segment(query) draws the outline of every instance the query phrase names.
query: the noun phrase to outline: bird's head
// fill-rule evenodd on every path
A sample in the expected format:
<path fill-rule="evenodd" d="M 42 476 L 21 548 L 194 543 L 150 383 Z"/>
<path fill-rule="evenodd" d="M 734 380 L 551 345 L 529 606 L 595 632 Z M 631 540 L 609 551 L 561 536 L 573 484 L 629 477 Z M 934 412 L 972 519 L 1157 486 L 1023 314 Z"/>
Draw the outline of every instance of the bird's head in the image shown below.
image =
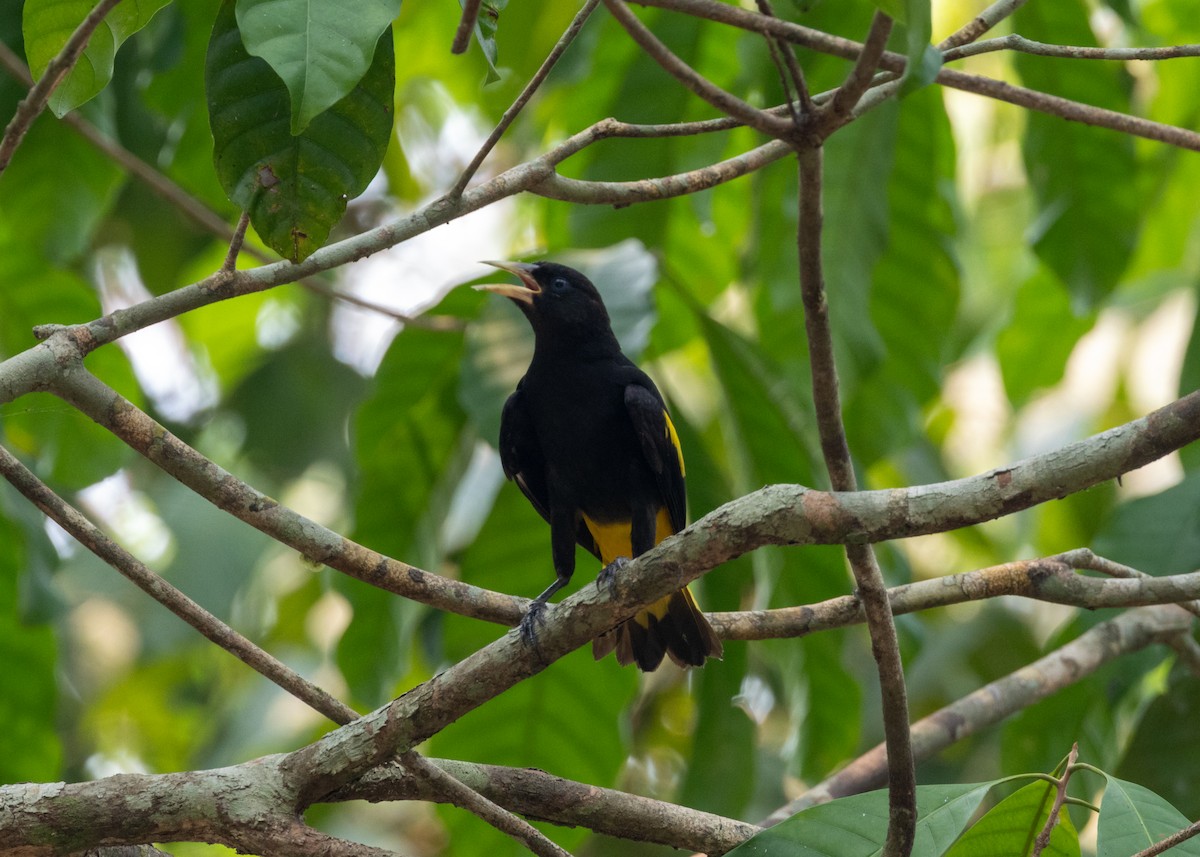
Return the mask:
<path fill-rule="evenodd" d="M 484 263 L 515 274 L 521 284 L 484 284 L 475 288 L 496 293 L 512 299 L 529 320 L 540 345 L 571 344 L 581 345 L 598 342 L 615 344 L 608 314 L 597 289 L 584 274 L 567 266 L 550 262 L 525 263 L 501 261 L 491 261 Z"/>

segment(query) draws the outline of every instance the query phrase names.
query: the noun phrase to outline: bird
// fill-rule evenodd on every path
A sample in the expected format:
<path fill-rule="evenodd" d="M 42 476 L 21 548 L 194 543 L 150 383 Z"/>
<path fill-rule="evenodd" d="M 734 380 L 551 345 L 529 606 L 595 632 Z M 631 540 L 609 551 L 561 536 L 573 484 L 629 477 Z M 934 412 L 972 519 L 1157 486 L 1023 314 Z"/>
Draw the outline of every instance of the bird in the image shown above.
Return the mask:
<path fill-rule="evenodd" d="M 600 580 L 612 580 L 627 560 L 644 553 L 686 525 L 685 469 L 680 443 L 663 398 L 652 380 L 622 352 L 599 292 L 583 273 L 555 262 L 485 262 L 518 277 L 520 284 L 487 284 L 475 287 L 509 298 L 518 306 L 533 329 L 535 344 L 530 366 L 503 407 L 498 445 L 503 470 L 550 526 L 551 556 L 556 578 L 531 604 L 520 625 L 524 638 L 536 643 L 536 629 L 550 598 L 568 584 L 574 572 L 576 542 L 603 562 Z M 686 586 L 651 605 L 592 642 L 597 661 L 614 651 L 620 665 L 636 664 L 644 672 L 656 671 L 666 655 L 680 667 L 702 666 L 708 657 L 722 658 L 722 644 Z"/>

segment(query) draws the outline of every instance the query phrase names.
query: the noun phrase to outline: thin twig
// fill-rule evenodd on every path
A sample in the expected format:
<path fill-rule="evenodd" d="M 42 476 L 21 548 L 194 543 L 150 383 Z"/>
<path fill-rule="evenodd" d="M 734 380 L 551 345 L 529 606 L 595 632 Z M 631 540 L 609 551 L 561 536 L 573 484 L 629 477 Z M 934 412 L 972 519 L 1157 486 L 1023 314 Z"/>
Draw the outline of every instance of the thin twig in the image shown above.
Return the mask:
<path fill-rule="evenodd" d="M 1057 824 L 1066 796 L 1066 792 L 1073 769 L 1078 757 L 1078 744 L 1074 743 L 1067 758 L 1062 775 L 1056 780 L 1055 798 L 1048 814 L 1046 822 L 1043 828 L 1036 838 L 1030 853 L 1030 857 L 1039 857 L 1049 844 L 1054 829 Z"/>
<path fill-rule="evenodd" d="M 1169 836 L 1157 843 L 1137 853 L 1132 857 L 1155 857 L 1180 844 L 1200 834 L 1200 820 Z"/>
<path fill-rule="evenodd" d="M 220 269 L 223 273 L 231 273 L 235 271 L 237 259 L 243 245 L 247 228 L 250 222 L 249 210 L 242 212 L 229 243 L 228 251 Z"/>
<path fill-rule="evenodd" d="M 17 148 L 34 121 L 44 110 L 53 92 L 74 66 L 85 49 L 92 34 L 110 10 L 122 0 L 100 0 L 73 32 L 60 52 L 50 62 L 41 77 L 19 104 L 0 141 L 0 174 L 5 170 Z"/>
<path fill-rule="evenodd" d="M 798 130 L 802 126 L 803 117 L 813 115 L 815 106 L 810 95 L 804 75 L 791 46 L 777 37 L 764 33 L 772 58 L 777 66 L 794 124 Z M 774 17 L 775 13 L 770 0 L 756 0 L 760 13 L 768 17 Z M 789 94 L 789 89 L 794 95 Z"/>
<path fill-rule="evenodd" d="M 1029 109 L 1096 127 L 1102 127 L 1200 152 L 1200 134 L 1194 131 L 1109 110 L 1009 84 L 980 75 L 968 74 L 943 67 L 934 79 L 935 83 L 1014 104 Z M 719 0 L 637 0 L 642 5 L 669 8 L 757 33 L 770 32 L 799 45 L 853 61 L 860 56 L 863 47 L 860 43 L 775 18 L 770 18 Z M 878 65 L 885 70 L 901 73 L 906 65 L 905 56 L 885 50 Z M 1013 3 L 1008 0 L 1003 4 L 1006 8 Z"/>
<path fill-rule="evenodd" d="M 458 199 L 485 159 L 548 75 L 559 59 L 578 34 L 600 0 L 587 0 L 536 72 L 513 103 L 505 112 L 496 126 L 446 196 L 451 199 Z"/>
<path fill-rule="evenodd" d="M 466 326 L 463 320 L 449 315 L 435 316 L 413 315 L 402 313 L 366 299 L 322 285 L 310 279 L 304 279 L 299 284 L 309 291 L 331 299 L 353 305 L 392 319 L 405 325 L 429 330 L 445 332 L 464 330 Z"/>
<path fill-rule="evenodd" d="M 823 113 L 831 117 L 835 125 L 840 124 L 850 117 L 854 108 L 871 84 L 880 59 L 883 54 L 893 26 L 893 19 L 878 8 L 874 13 L 868 34 L 861 51 L 845 81 L 836 91 L 830 103 L 823 109 Z"/>
<path fill-rule="evenodd" d="M 938 49 L 944 51 L 974 41 L 994 27 L 1003 20 L 1016 12 L 1028 0 L 997 0 L 975 18 L 945 39 L 938 45 Z"/>
<path fill-rule="evenodd" d="M 804 307 L 813 392 L 819 434 L 827 470 L 834 490 L 852 492 L 858 489 L 841 413 L 840 396 L 821 262 L 822 210 L 822 150 L 818 147 L 800 147 L 797 152 L 799 163 L 799 211 L 797 235 L 801 294 Z M 915 765 L 909 733 L 907 695 L 896 632 L 886 588 L 873 550 L 868 544 L 848 544 L 846 552 L 863 605 L 880 682 L 889 771 L 889 821 L 884 857 L 907 857 L 912 848 L 916 821 Z"/>
<path fill-rule="evenodd" d="M 987 40 L 946 50 L 943 55 L 944 61 L 948 62 L 989 52 L 1008 50 L 1040 56 L 1076 59 L 1122 61 L 1151 61 L 1190 57 L 1200 57 L 1200 44 L 1190 44 L 1160 47 L 1131 47 L 1121 48 L 1049 44 L 1029 39 L 1015 33 Z"/>
<path fill-rule="evenodd" d="M 452 43 L 451 52 L 456 55 L 464 53 L 469 46 L 471 37 L 479 14 L 481 0 L 464 0 L 462 14 Z"/>
<path fill-rule="evenodd" d="M 792 123 L 753 106 L 706 79 L 677 56 L 646 27 L 628 7 L 623 0 L 604 0 L 606 7 L 642 49 L 689 90 L 722 112 L 767 135 L 779 138 L 788 137 L 794 130 Z"/>

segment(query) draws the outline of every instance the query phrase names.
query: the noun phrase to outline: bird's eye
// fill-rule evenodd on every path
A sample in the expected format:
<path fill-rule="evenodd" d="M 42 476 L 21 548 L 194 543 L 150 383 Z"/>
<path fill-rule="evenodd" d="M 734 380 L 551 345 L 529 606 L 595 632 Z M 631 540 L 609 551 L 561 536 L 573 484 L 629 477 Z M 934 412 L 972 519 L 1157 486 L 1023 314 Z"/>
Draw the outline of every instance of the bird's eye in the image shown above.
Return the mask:
<path fill-rule="evenodd" d="M 551 290 L 556 293 L 560 294 L 565 292 L 569 288 L 569 284 L 565 278 L 557 277 L 551 283 Z"/>

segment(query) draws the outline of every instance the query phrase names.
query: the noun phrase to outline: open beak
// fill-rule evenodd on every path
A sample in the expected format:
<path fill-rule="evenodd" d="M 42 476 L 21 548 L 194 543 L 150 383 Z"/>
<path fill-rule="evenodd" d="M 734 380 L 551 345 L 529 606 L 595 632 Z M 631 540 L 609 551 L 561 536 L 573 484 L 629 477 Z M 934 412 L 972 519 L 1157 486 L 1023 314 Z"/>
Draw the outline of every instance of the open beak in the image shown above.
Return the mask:
<path fill-rule="evenodd" d="M 475 290 L 486 290 L 512 299 L 531 306 L 535 296 L 541 292 L 541 288 L 532 274 L 536 266 L 524 263 L 505 261 L 484 261 L 483 263 L 509 272 L 517 276 L 521 281 L 522 285 L 510 284 L 485 284 L 474 286 Z"/>

